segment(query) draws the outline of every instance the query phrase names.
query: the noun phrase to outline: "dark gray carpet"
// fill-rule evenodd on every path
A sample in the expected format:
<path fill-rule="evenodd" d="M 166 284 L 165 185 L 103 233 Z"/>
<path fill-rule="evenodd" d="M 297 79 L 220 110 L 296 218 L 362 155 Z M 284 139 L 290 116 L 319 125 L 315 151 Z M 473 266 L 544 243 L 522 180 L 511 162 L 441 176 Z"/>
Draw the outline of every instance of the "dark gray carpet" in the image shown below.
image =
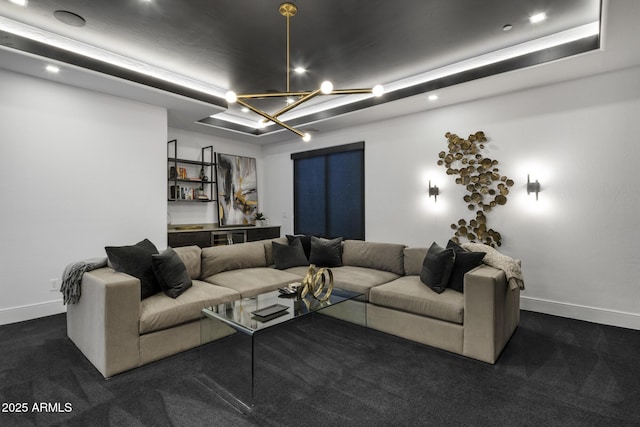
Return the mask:
<path fill-rule="evenodd" d="M 0 426 L 66 425 L 77 426 L 186 426 L 209 425 L 217 426 L 386 425 L 524 425 L 603 426 L 640 425 L 640 332 L 522 311 L 522 322 L 496 365 L 489 365 L 321 316 L 287 324 L 265 332 L 257 340 L 256 403 L 251 412 L 241 412 L 220 397 L 210 380 L 227 381 L 239 393 L 248 391 L 247 375 L 237 377 L 235 372 L 250 372 L 246 337 L 232 337 L 105 380 L 100 375 L 67 338 L 64 314 L 0 327 Z M 26 413 L 8 412 L 10 403 L 27 403 Z M 33 411 L 43 402 L 43 412 Z"/>

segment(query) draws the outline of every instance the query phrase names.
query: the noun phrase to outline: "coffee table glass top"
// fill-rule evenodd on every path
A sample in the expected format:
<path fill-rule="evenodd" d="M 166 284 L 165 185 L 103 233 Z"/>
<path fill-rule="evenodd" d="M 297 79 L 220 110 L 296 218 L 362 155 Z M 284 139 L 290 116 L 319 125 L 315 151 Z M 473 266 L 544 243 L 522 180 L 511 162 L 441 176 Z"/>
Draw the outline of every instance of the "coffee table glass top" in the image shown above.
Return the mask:
<path fill-rule="evenodd" d="M 308 295 L 303 299 L 297 295 L 283 296 L 277 291 L 273 291 L 203 309 L 202 314 L 207 317 L 217 319 L 240 331 L 252 335 L 257 331 L 333 306 L 347 300 L 356 299 L 364 294 L 337 288 L 334 288 L 328 300 L 321 302 Z"/>

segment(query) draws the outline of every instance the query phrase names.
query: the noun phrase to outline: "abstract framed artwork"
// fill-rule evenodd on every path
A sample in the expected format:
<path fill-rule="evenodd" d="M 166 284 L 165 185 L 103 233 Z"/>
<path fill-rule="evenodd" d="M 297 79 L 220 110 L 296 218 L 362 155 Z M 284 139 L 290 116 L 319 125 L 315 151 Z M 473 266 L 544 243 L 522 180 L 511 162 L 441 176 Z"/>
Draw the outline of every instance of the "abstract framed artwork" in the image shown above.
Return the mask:
<path fill-rule="evenodd" d="M 256 158 L 217 153 L 217 166 L 218 206 L 218 221 L 220 227 L 254 225 L 254 218 L 258 205 Z"/>

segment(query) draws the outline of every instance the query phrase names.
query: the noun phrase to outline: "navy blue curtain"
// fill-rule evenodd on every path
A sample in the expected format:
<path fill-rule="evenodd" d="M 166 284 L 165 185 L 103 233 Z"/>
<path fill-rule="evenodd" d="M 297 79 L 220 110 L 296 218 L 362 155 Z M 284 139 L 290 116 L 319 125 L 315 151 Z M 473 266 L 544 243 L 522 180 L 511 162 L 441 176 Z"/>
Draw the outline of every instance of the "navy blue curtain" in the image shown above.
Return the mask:
<path fill-rule="evenodd" d="M 294 162 L 294 233 L 299 234 L 308 234 L 330 238 L 339 237 L 365 240 L 364 225 L 364 143 L 358 143 L 347 146 L 343 146 L 292 155 Z"/>

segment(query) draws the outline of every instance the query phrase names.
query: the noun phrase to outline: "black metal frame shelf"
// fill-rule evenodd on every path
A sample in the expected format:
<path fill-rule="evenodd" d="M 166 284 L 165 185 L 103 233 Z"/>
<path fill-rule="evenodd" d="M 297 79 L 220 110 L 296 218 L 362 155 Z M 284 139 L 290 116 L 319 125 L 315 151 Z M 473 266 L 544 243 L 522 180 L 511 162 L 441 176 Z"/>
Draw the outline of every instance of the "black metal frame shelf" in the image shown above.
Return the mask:
<path fill-rule="evenodd" d="M 179 158 L 177 152 L 177 139 L 168 141 L 167 153 L 168 163 L 174 171 L 173 176 L 168 176 L 168 192 L 169 196 L 167 200 L 170 202 L 189 203 L 200 203 L 217 202 L 217 183 L 215 179 L 217 175 L 217 165 L 214 160 L 217 154 L 213 151 L 213 146 L 201 147 L 201 160 L 195 160 Z M 209 194 L 208 198 L 204 199 L 198 198 L 185 198 L 173 197 L 178 189 L 185 188 L 193 189 L 197 188 L 203 192 L 205 191 L 205 186 L 208 186 Z M 179 164 L 200 166 L 200 179 L 194 178 L 179 178 L 177 173 Z M 202 177 L 206 177 L 205 168 L 208 168 L 208 174 L 210 178 L 203 180 Z M 171 144 L 173 144 L 173 156 L 170 156 Z M 188 186 L 179 186 L 178 183 L 192 184 Z M 205 161 L 206 155 L 208 150 L 209 161 Z"/>

